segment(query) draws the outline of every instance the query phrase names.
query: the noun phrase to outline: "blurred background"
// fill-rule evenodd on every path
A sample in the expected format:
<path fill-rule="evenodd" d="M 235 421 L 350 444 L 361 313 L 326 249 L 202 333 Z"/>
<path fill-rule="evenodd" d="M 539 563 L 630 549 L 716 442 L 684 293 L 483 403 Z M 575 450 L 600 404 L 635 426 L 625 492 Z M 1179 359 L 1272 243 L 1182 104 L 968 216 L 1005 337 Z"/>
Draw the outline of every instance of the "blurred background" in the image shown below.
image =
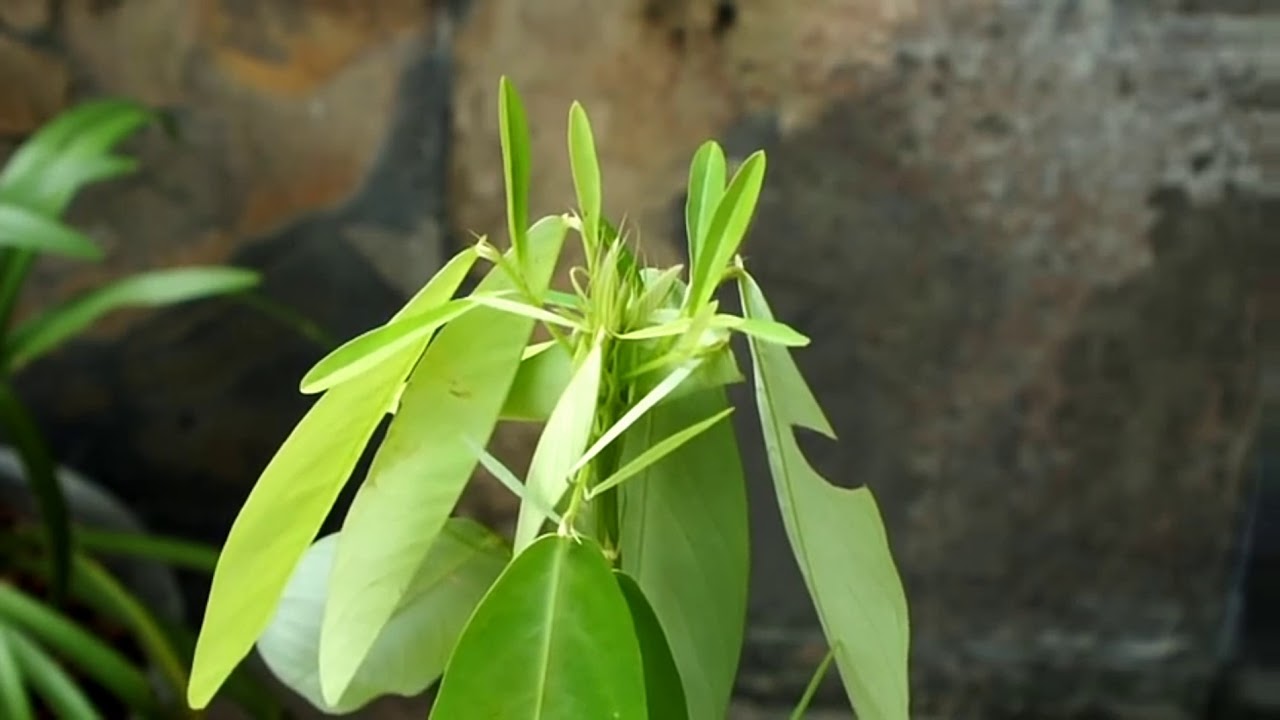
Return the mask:
<path fill-rule="evenodd" d="M 509 74 L 525 98 L 533 137 L 533 213 L 563 212 L 573 201 L 563 137 L 569 102 L 582 100 L 596 129 L 609 215 L 626 217 L 655 262 L 682 261 L 682 186 L 698 143 L 716 137 L 738 158 L 763 147 L 770 160 L 759 212 L 743 251 L 780 317 L 818 341 L 797 356 L 842 440 L 809 448 L 816 465 L 838 482 L 870 485 L 880 499 L 912 609 L 914 710 L 917 718 L 1096 718 L 1141 720 L 1280 717 L 1280 419 L 1280 357 L 1259 331 L 1280 306 L 1280 2 L 1254 0 L 0 0 L 0 158 L 54 114 L 80 100 L 109 94 L 169 110 L 177 139 L 150 132 L 130 143 L 142 170 L 84 193 L 69 218 L 108 250 L 100 265 L 42 261 L 21 302 L 20 317 L 128 271 L 187 264 L 233 263 L 263 270 L 266 296 L 303 314 L 337 342 L 383 321 L 476 231 L 499 239 L 505 226 L 496 108 L 498 76 Z M 240 303 L 210 302 L 115 316 L 16 379 L 61 462 L 110 491 L 152 530 L 220 544 L 259 472 L 309 404 L 296 381 L 330 347 Z M 780 526 L 753 417 L 740 413 L 741 439 L 753 486 L 753 591 L 737 718 L 773 719 L 798 697 L 826 649 Z M 480 485 L 466 497 L 465 512 L 502 525 L 516 508 L 507 492 Z M 422 717 L 422 703 L 394 700 L 368 707 L 361 718 Z M 182 576 L 186 618 L 198 622 L 208 578 Z M 529 436 L 500 438 L 513 463 L 532 450 Z M 844 694 L 832 677 L 818 700 L 839 708 Z"/>

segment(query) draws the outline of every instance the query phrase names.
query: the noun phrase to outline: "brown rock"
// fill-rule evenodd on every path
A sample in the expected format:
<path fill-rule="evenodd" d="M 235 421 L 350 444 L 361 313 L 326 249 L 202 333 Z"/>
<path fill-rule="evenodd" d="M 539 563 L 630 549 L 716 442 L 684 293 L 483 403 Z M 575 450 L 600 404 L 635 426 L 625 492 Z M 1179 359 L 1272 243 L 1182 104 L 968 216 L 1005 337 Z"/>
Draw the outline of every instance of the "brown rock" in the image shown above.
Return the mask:
<path fill-rule="evenodd" d="M 45 28 L 51 19 L 51 0 L 5 0 L 0 6 L 0 22 L 15 30 L 22 32 L 31 32 Z"/>
<path fill-rule="evenodd" d="M 0 35 L 0 135 L 18 135 L 30 133 L 59 112 L 67 102 L 70 83 L 69 70 L 60 58 L 28 46 L 15 39 Z"/>

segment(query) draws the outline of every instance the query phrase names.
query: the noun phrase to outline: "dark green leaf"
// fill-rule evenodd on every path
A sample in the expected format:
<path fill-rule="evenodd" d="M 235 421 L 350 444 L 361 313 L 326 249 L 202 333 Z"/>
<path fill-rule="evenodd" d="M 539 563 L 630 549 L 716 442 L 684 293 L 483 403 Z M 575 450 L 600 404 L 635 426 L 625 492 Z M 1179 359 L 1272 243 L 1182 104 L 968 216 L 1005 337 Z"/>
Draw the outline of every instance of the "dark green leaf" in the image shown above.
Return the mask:
<path fill-rule="evenodd" d="M 71 534 L 65 497 L 57 476 L 54 460 L 30 414 L 7 383 L 0 383 L 0 421 L 22 462 L 29 486 L 37 502 L 50 560 L 50 583 L 55 600 L 60 601 L 65 595 L 68 585 L 71 557 Z"/>
<path fill-rule="evenodd" d="M 82 690 L 58 663 L 33 642 L 14 629 L 7 629 L 10 647 L 17 662 L 32 688 L 45 702 L 60 720 L 97 720 L 101 717 Z M 19 716 L 5 714 L 6 718 Z"/>
<path fill-rule="evenodd" d="M 688 720 L 687 703 L 679 672 L 672 657 L 666 634 L 636 581 L 623 573 L 614 573 L 629 607 L 643 662 L 649 717 L 667 720 Z"/>
<path fill-rule="evenodd" d="M 33 720 L 33 713 L 25 687 L 23 675 L 12 640 L 13 632 L 0 624 L 0 707 L 6 720 Z"/>

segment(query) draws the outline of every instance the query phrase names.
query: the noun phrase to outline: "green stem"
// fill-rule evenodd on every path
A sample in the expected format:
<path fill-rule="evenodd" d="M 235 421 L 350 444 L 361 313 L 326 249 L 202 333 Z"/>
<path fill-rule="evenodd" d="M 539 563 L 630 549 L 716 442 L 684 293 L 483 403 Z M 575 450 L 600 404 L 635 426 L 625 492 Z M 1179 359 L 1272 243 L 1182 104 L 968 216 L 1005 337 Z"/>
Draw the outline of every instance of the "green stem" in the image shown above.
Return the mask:
<path fill-rule="evenodd" d="M 835 655 L 835 648 L 831 647 L 811 678 L 799 702 L 791 715 L 789 720 L 802 720 L 818 689 L 822 680 L 825 676 Z"/>
<path fill-rule="evenodd" d="M 34 252 L 27 250 L 6 249 L 0 256 L 0 327 L 6 330 L 10 327 L 12 318 L 23 283 L 34 258 Z"/>

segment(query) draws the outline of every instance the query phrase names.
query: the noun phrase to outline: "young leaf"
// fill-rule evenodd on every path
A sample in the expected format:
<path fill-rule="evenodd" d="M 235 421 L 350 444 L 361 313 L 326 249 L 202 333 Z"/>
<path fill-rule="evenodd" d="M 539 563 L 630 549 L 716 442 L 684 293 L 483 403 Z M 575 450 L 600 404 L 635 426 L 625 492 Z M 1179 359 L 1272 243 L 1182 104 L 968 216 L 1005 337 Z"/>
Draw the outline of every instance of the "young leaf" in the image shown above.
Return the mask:
<path fill-rule="evenodd" d="M 695 154 L 691 164 L 686 205 L 686 233 L 691 266 L 697 267 L 708 226 L 725 189 L 726 167 L 724 153 L 716 141 L 708 141 L 701 146 Z"/>
<path fill-rule="evenodd" d="M 568 145 L 573 178 L 583 218 L 584 238 L 588 248 L 597 247 L 602 208 L 601 178 L 592 131 L 586 112 L 578 102 L 573 102 L 569 114 Z"/>
<path fill-rule="evenodd" d="M 546 422 L 573 375 L 572 357 L 565 346 L 552 340 L 547 346 L 532 356 L 523 357 L 500 416 L 502 420 L 533 422 Z"/>
<path fill-rule="evenodd" d="M 755 318 L 743 318 L 731 315 L 717 315 L 711 319 L 711 326 L 732 329 L 759 340 L 788 347 L 800 347 L 807 346 L 810 342 L 809 338 L 783 323 Z"/>
<path fill-rule="evenodd" d="M 523 105 L 513 84 L 505 76 L 500 79 L 499 104 L 500 137 L 502 150 L 509 236 L 518 263 L 522 263 L 526 253 L 523 249 L 528 225 L 528 198 L 531 168 L 529 131 Z"/>
<path fill-rule="evenodd" d="M 11 631 L 0 625 L 0 710 L 4 710 L 3 717 L 13 720 L 33 720 L 34 716 L 26 690 L 22 672 L 11 639 Z"/>
<path fill-rule="evenodd" d="M 808 464 L 795 437 L 792 426 L 802 426 L 833 437 L 830 426 L 786 348 L 749 339 L 754 363 L 757 402 L 772 474 L 786 530 L 830 645 L 835 649 L 836 663 L 858 717 L 877 720 L 906 720 L 909 716 L 908 660 L 909 642 L 908 610 L 902 584 L 892 558 L 883 523 L 869 488 L 850 490 L 831 485 Z M 748 317 L 774 320 L 768 305 L 755 281 L 745 274 L 740 282 L 743 309 Z"/>
<path fill-rule="evenodd" d="M 473 293 L 466 301 L 511 314 L 517 315 L 550 324 L 577 330 L 582 330 L 581 325 L 573 320 L 535 306 L 502 297 L 496 294 Z"/>
<path fill-rule="evenodd" d="M 56 218 L 43 215 L 28 208 L 11 203 L 0 201 L 0 247 L 12 247 L 85 260 L 99 260 L 103 254 L 101 249 L 82 233 L 60 222 Z"/>
<path fill-rule="evenodd" d="M 596 440 L 593 444 L 570 469 L 570 474 L 575 473 L 597 456 L 600 452 L 673 391 L 696 370 L 697 363 L 688 363 L 675 369 L 643 397 Z"/>
<path fill-rule="evenodd" d="M 634 579 L 621 572 L 615 572 L 615 576 L 629 608 L 643 662 L 647 703 L 650 718 L 661 718 L 665 720 L 688 720 L 687 703 L 679 672 L 672 657 L 666 634 L 639 586 Z"/>
<path fill-rule="evenodd" d="M 508 468 L 497 458 L 481 447 L 479 453 L 479 461 L 482 467 L 524 503 L 532 503 L 537 510 L 550 520 L 557 523 L 561 522 L 561 517 L 553 508 L 542 503 L 536 498 L 532 498 L 526 491 L 526 485 Z"/>
<path fill-rule="evenodd" d="M 573 376 L 548 419 L 531 461 L 526 489 L 529 496 L 536 501 L 521 503 L 513 545 L 515 553 L 520 553 L 535 539 L 547 517 L 541 507 L 555 508 L 569 487 L 571 478 L 571 468 L 587 446 L 594 421 L 601 379 L 603 351 L 601 343 L 594 343 Z"/>
<path fill-rule="evenodd" d="M 402 396 L 399 409 L 348 512 L 338 546 L 321 636 L 320 677 L 326 700 L 333 701 L 341 697 L 453 509 L 478 462 L 477 449 L 487 445 L 535 324 L 526 317 L 480 307 L 443 328 L 415 367 Z M 539 297 L 549 284 L 568 230 L 563 219 L 555 215 L 539 222 L 529 230 L 524 282 L 530 292 Z M 513 289 L 509 275 L 496 268 L 479 284 L 476 293 L 488 294 Z"/>
<path fill-rule="evenodd" d="M 698 255 L 698 263 L 694 264 L 687 308 L 697 308 L 710 301 L 722 275 L 737 251 L 745 235 L 755 209 L 765 173 L 765 154 L 758 150 L 746 159 L 737 172 L 717 205 Z"/>
<path fill-rule="evenodd" d="M 475 608 L 506 565 L 511 554 L 500 539 L 470 519 L 454 518 L 449 520 L 414 575 L 408 589 L 341 698 L 333 705 L 324 701 L 319 682 L 319 643 L 329 578 L 339 538 L 337 534 L 326 536 L 310 547 L 292 575 L 272 621 L 257 643 L 258 652 L 276 677 L 318 709 L 329 714 L 349 714 L 381 695 L 417 696 L 439 678 L 464 626 Z"/>
<path fill-rule="evenodd" d="M 641 476 L 620 486 L 621 569 L 637 581 L 664 629 L 686 692 L 689 718 L 724 718 L 727 714 L 742 645 L 746 613 L 748 567 L 747 496 L 732 424 L 719 422 L 644 471 Z M 637 457 L 649 448 L 706 417 L 725 411 L 729 406 L 722 389 L 712 389 L 658 405 L 624 435 L 623 463 Z"/>
<path fill-rule="evenodd" d="M 54 598 L 59 601 L 65 596 L 70 572 L 71 552 L 71 532 L 65 496 L 57 475 L 54 459 L 29 411 L 7 383 L 0 383 L 0 425 L 17 452 L 40 514 L 41 526 L 49 553 L 50 583 Z"/>
<path fill-rule="evenodd" d="M 105 314 L 128 307 L 156 307 L 247 290 L 259 283 L 259 274 L 248 270 L 229 267 L 185 267 L 142 273 L 125 278 L 71 300 L 29 320 L 14 331 L 8 352 L 8 366 L 15 371 L 74 336 Z"/>
<path fill-rule="evenodd" d="M 634 458 L 607 478 L 592 487 L 586 497 L 590 499 L 613 488 L 638 474 L 676 450 L 732 413 L 732 407 L 726 409 L 663 439 Z"/>
<path fill-rule="evenodd" d="M 642 658 L 625 599 L 599 547 L 592 541 L 552 535 L 543 537 L 518 555 L 501 575 L 472 616 L 448 664 L 431 717 L 437 720 L 484 718 L 488 720 L 548 720 L 575 718 L 610 718 L 616 720 L 647 720 Z"/>
<path fill-rule="evenodd" d="M 35 693 L 39 695 L 60 720 L 98 720 L 100 716 L 81 689 L 58 663 L 22 633 L 9 627 L 5 631 L 13 655 L 21 672 L 26 678 Z M 14 714 L 3 717 L 19 717 Z"/>

